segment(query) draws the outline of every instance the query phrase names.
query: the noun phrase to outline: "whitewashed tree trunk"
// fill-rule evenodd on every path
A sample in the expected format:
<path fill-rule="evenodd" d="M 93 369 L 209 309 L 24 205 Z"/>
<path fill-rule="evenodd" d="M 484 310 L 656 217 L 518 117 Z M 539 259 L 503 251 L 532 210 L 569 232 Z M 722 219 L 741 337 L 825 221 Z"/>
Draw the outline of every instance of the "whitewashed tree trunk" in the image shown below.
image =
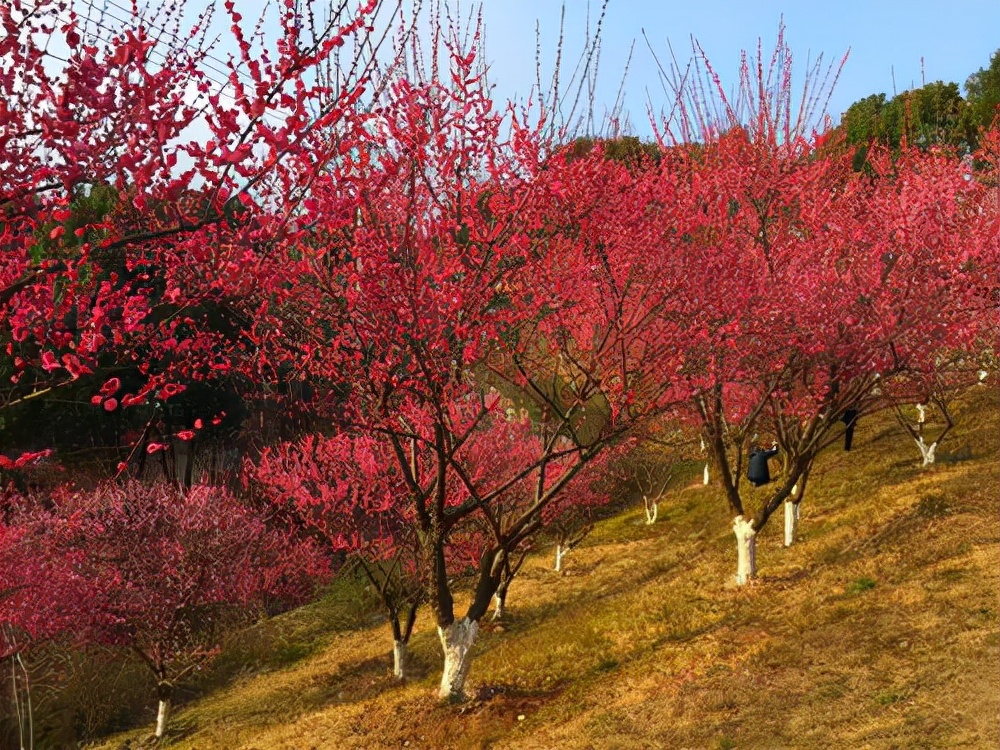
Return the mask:
<path fill-rule="evenodd" d="M 918 412 L 917 422 L 921 429 L 926 420 L 926 410 L 927 406 L 924 404 L 916 404 L 915 406 Z"/>
<path fill-rule="evenodd" d="M 789 547 L 793 545 L 797 532 L 798 523 L 800 516 L 800 505 L 790 500 L 784 501 L 784 546 Z"/>
<path fill-rule="evenodd" d="M 570 551 L 570 547 L 557 544 L 556 548 L 554 568 L 555 572 L 562 572 L 563 561 L 565 557 Z"/>
<path fill-rule="evenodd" d="M 922 467 L 926 467 L 933 464 L 935 461 L 935 454 L 938 443 L 936 441 L 928 445 L 924 441 L 922 435 L 915 441 L 923 459 Z"/>
<path fill-rule="evenodd" d="M 171 704 L 169 699 L 162 698 L 159 700 L 155 734 L 156 739 L 161 739 L 165 733 L 170 714 Z"/>
<path fill-rule="evenodd" d="M 737 553 L 738 561 L 736 579 L 737 585 L 743 586 L 756 576 L 755 551 L 756 532 L 753 528 L 752 521 L 745 520 L 743 516 L 736 516 L 733 523 L 733 529 L 737 542 Z"/>
<path fill-rule="evenodd" d="M 404 681 L 406 678 L 406 670 L 408 658 L 408 644 L 404 641 L 398 640 L 394 640 L 393 647 L 393 676 L 398 681 Z"/>
<path fill-rule="evenodd" d="M 703 472 L 703 485 L 707 486 L 710 480 L 709 477 L 709 463 L 710 462 L 706 461 Z M 700 440 L 700 446 L 702 453 L 705 453 L 707 447 L 705 443 L 703 436 Z"/>
<path fill-rule="evenodd" d="M 651 501 L 644 495 L 644 500 L 646 523 L 648 525 L 654 524 L 657 518 L 658 508 L 658 504 L 655 500 Z"/>
<path fill-rule="evenodd" d="M 471 649 L 478 631 L 478 623 L 465 618 L 454 621 L 447 629 L 439 627 L 438 630 L 444 653 L 444 668 L 439 693 L 440 698 L 455 701 L 463 700 L 465 683 L 471 664 Z"/>
<path fill-rule="evenodd" d="M 492 621 L 499 621 L 503 619 L 505 612 L 505 598 L 501 596 L 499 593 L 494 594 L 493 601 L 494 608 L 492 616 Z"/>

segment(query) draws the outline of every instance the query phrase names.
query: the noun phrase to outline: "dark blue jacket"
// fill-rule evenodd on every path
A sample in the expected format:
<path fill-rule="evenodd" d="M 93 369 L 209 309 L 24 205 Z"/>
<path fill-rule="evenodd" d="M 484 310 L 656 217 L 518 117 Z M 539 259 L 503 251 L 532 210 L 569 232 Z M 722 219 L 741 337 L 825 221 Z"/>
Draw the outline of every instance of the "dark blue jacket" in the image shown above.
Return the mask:
<path fill-rule="evenodd" d="M 750 453 L 747 474 L 747 479 L 756 486 L 760 486 L 770 482 L 770 478 L 768 464 L 768 459 L 778 453 L 778 447 L 766 451 L 758 448 L 753 449 Z"/>
<path fill-rule="evenodd" d="M 858 410 L 852 409 L 847 409 L 840 420 L 846 425 L 844 448 L 845 451 L 850 451 L 851 449 L 854 431 L 859 414 Z"/>

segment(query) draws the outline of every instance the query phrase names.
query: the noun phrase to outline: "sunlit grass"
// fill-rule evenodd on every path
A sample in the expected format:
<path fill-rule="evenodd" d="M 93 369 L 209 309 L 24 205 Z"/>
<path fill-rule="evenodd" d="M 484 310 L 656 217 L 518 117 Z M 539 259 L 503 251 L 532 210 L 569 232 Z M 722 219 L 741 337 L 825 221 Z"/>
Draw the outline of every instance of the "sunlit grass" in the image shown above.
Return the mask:
<path fill-rule="evenodd" d="M 421 617 L 412 643 L 415 679 L 400 687 L 391 680 L 388 629 L 360 581 L 339 583 L 322 602 L 276 618 L 234 639 L 202 697 L 177 711 L 171 748 L 641 748 L 1000 747 L 1000 631 L 998 627 L 1000 552 L 1000 412 L 996 393 L 981 387 L 963 402 L 938 464 L 922 471 L 918 453 L 887 415 L 862 419 L 850 454 L 832 449 L 818 461 L 803 506 L 799 543 L 784 549 L 779 516 L 759 535 L 759 582 L 741 589 L 732 585 L 735 557 L 728 511 L 716 487 L 701 487 L 699 474 L 669 490 L 656 525 L 646 526 L 639 506 L 603 521 L 566 559 L 566 575 L 553 573 L 550 550 L 538 549 L 510 590 L 508 619 L 499 628 L 486 624 L 475 650 L 468 704 L 443 706 L 434 699 L 441 648 L 428 614 Z M 147 729 L 115 737 L 99 747 L 116 748 L 147 736 Z"/>

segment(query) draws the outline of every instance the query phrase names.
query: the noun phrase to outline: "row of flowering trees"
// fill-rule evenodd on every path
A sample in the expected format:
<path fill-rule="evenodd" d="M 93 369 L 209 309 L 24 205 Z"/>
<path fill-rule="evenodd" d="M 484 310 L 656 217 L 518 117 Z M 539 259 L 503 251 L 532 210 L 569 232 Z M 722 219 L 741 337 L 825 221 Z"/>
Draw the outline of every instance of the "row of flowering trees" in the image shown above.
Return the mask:
<path fill-rule="evenodd" d="M 533 537 L 572 509 L 606 500 L 592 489 L 601 461 L 646 429 L 669 423 L 704 441 L 738 538 L 738 582 L 755 576 L 755 537 L 784 502 L 797 503 L 817 455 L 843 434 L 844 417 L 873 408 L 873 390 L 936 375 L 944 356 L 996 347 L 998 235 L 995 129 L 971 163 L 943 150 L 869 154 L 864 172 L 852 170 L 852 152 L 792 119 L 788 71 L 746 67 L 741 94 L 749 110 L 705 89 L 677 92 L 683 128 L 664 121 L 658 147 L 611 159 L 602 142 L 574 149 L 552 141 L 546 112 L 495 107 L 478 54 L 479 39 L 436 24 L 424 58 L 404 19 L 380 19 L 377 2 L 319 26 L 292 3 L 278 10 L 279 45 L 263 56 L 264 35 L 246 32 L 232 2 L 225 6 L 237 49 L 222 96 L 197 29 L 180 45 L 168 18 L 140 19 L 110 39 L 64 2 L 15 2 L 1 9 L 4 106 L 0 109 L 1 315 L 4 358 L 3 411 L 15 422 L 31 405 L 78 393 L 96 418 L 117 420 L 105 474 L 67 461 L 43 430 L 4 447 L 1 469 L 15 479 L 40 461 L 69 468 L 56 487 L 23 485 L 3 496 L 0 621 L 31 638 L 65 634 L 129 645 L 156 675 L 164 732 L 173 682 L 211 649 L 212 607 L 249 608 L 273 596 L 293 600 L 345 555 L 357 558 L 387 607 L 400 678 L 418 606 L 431 608 L 444 651 L 441 697 L 462 697 L 479 623 L 508 584 Z M 780 437 L 788 466 L 779 482 L 748 498 L 743 465 L 754 431 Z M 196 450 L 231 439 L 228 488 L 206 486 Z M 373 48 L 385 24 L 400 30 L 390 63 Z M 59 37 L 69 50 L 57 76 L 47 40 Z M 276 435 L 257 428 L 277 412 L 282 422 Z M 139 483 L 162 458 L 158 484 Z M 242 406 L 240 416 L 220 407 L 221 395 Z M 203 141 L 188 139 L 193 126 L 212 133 Z"/>

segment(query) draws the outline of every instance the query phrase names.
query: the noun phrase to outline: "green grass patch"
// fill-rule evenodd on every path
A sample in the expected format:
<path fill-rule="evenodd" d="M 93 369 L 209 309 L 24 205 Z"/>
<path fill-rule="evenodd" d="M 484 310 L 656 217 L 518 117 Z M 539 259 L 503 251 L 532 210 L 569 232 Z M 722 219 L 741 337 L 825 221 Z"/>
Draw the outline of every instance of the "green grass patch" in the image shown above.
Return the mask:
<path fill-rule="evenodd" d="M 876 588 L 876 583 L 873 579 L 866 577 L 862 577 L 852 582 L 847 586 L 847 591 L 852 594 L 858 594 Z"/>

